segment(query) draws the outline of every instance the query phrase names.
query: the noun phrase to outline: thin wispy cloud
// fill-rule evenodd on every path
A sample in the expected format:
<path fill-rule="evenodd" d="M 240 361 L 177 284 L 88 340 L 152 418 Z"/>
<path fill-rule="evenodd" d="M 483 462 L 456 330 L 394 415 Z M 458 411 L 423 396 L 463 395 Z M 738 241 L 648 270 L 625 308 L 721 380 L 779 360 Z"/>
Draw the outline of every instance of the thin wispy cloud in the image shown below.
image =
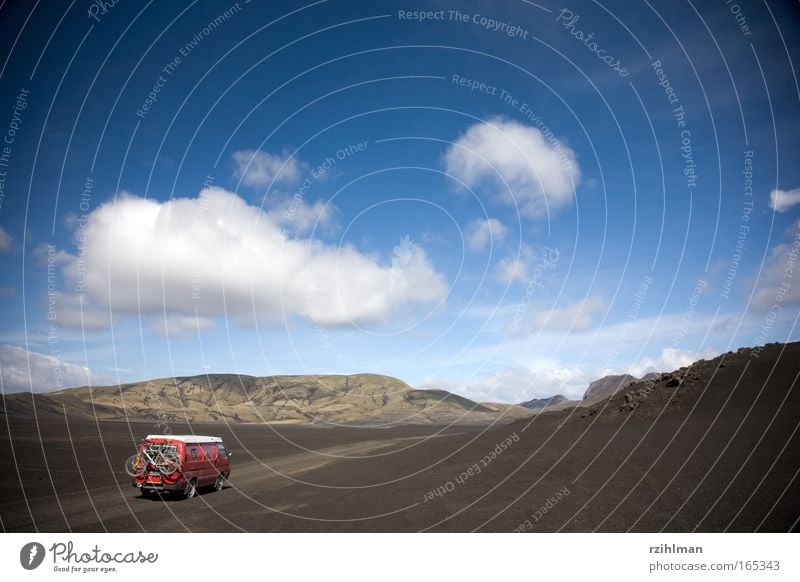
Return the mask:
<path fill-rule="evenodd" d="M 65 362 L 54 356 L 26 350 L 20 347 L 11 345 L 0 345 L 0 373 L 2 377 L 4 393 L 9 393 L 25 391 L 45 392 L 72 386 L 87 385 L 93 382 L 95 375 L 86 367 Z"/>
<path fill-rule="evenodd" d="M 758 311 L 768 311 L 777 307 L 777 311 L 785 305 L 789 306 L 800 304 L 800 285 L 792 284 L 797 267 L 797 262 L 800 255 L 800 219 L 797 219 L 790 228 L 786 230 L 785 237 L 788 241 L 774 246 L 765 261 L 753 292 L 752 305 Z"/>
<path fill-rule="evenodd" d="M 779 189 L 775 189 L 770 192 L 770 207 L 777 212 L 783 213 L 788 211 L 792 208 L 800 203 L 800 188 L 799 188 L 786 191 Z"/>
<path fill-rule="evenodd" d="M 534 331 L 547 330 L 561 330 L 581 332 L 589 330 L 595 323 L 597 318 L 604 312 L 606 305 L 601 297 L 596 295 L 581 299 L 565 306 L 537 311 L 532 318 L 532 327 Z"/>
<path fill-rule="evenodd" d="M 4 252 L 9 250 L 12 245 L 13 239 L 11 236 L 4 228 L 0 227 L 0 252 Z"/>

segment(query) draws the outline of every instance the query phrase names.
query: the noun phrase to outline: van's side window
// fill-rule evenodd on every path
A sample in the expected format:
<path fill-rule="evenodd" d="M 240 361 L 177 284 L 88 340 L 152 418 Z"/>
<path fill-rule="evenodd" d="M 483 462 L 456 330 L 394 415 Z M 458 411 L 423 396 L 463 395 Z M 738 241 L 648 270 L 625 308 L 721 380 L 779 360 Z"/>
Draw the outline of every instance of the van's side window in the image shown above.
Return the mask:
<path fill-rule="evenodd" d="M 198 452 L 197 447 L 191 447 L 190 450 L 190 454 L 192 459 L 197 459 L 198 455 Z"/>
<path fill-rule="evenodd" d="M 207 460 L 212 460 L 216 459 L 216 444 L 204 444 L 203 446 L 205 457 Z"/>

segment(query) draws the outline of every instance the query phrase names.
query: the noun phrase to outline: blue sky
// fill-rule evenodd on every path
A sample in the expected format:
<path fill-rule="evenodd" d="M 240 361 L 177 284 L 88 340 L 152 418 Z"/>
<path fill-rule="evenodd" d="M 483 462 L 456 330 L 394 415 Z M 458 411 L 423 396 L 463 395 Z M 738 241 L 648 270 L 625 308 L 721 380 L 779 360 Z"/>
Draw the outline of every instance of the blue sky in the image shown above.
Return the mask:
<path fill-rule="evenodd" d="M 416 386 L 444 387 L 477 399 L 514 402 L 559 393 L 578 397 L 591 379 L 608 372 L 666 370 L 737 347 L 796 339 L 800 283 L 792 284 L 800 211 L 798 48 L 798 12 L 795 3 L 626 3 L 432 2 L 254 2 L 119 3 L 102 11 L 90 3 L 46 7 L 13 1 L 3 4 L 0 128 L 9 139 L 0 210 L 1 373 L 6 392 L 216 372 L 268 374 L 377 372 L 396 376 Z"/>

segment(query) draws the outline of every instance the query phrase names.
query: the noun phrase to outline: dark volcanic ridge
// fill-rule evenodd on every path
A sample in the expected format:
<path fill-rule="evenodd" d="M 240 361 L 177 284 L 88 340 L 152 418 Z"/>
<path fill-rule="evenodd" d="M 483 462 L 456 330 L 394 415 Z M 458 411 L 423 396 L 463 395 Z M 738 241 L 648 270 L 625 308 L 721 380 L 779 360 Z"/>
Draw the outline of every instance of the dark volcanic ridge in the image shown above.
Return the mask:
<path fill-rule="evenodd" d="M 621 408 L 629 410 L 648 398 L 652 392 L 664 388 L 678 388 L 675 398 L 679 398 L 689 390 L 697 389 L 700 385 L 725 367 L 740 360 L 743 355 L 754 360 L 760 358 L 762 353 L 766 353 L 765 359 L 784 357 L 774 350 L 786 350 L 792 354 L 800 342 L 783 344 L 774 343 L 754 348 L 741 348 L 734 352 L 732 351 L 710 360 L 701 359 L 687 366 L 674 371 L 649 373 L 639 377 L 628 374 L 608 375 L 591 382 L 580 401 L 570 400 L 560 395 L 523 402 L 520 406 L 531 409 L 557 410 L 578 406 L 591 408 L 596 411 L 623 401 Z"/>
<path fill-rule="evenodd" d="M 527 409 L 538 410 L 559 410 L 575 406 L 580 405 L 580 401 L 571 400 L 561 395 L 556 395 L 551 397 L 534 399 L 522 403 L 519 405 Z"/>
<path fill-rule="evenodd" d="M 592 382 L 584 394 L 582 401 L 584 405 L 596 403 L 609 397 L 615 394 L 624 387 L 636 382 L 643 381 L 648 381 L 660 375 L 657 373 L 651 373 L 639 378 L 629 374 L 613 375 L 608 375 Z"/>
<path fill-rule="evenodd" d="M 700 360 L 671 372 L 648 374 L 644 378 L 627 383 L 606 399 L 593 403 L 584 401 L 581 406 L 589 408 L 580 415 L 584 418 L 598 415 L 601 420 L 615 421 L 618 417 L 633 414 L 639 417 L 655 418 L 665 414 L 719 414 L 751 410 L 757 407 L 778 410 L 793 389 L 800 369 L 800 341 L 786 344 L 774 343 L 757 348 L 742 348 L 710 360 Z"/>

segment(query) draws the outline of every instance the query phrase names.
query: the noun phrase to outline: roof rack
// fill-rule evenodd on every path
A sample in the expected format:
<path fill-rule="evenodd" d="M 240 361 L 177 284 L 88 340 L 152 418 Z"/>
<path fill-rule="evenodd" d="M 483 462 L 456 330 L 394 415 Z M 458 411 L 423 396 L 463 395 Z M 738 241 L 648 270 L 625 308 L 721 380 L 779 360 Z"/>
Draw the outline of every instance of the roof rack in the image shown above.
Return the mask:
<path fill-rule="evenodd" d="M 169 434 L 165 435 L 152 434 L 154 435 L 147 435 L 145 440 L 155 440 L 159 439 L 177 441 L 189 444 L 212 443 L 222 443 L 222 437 L 197 435 L 173 435 Z"/>

